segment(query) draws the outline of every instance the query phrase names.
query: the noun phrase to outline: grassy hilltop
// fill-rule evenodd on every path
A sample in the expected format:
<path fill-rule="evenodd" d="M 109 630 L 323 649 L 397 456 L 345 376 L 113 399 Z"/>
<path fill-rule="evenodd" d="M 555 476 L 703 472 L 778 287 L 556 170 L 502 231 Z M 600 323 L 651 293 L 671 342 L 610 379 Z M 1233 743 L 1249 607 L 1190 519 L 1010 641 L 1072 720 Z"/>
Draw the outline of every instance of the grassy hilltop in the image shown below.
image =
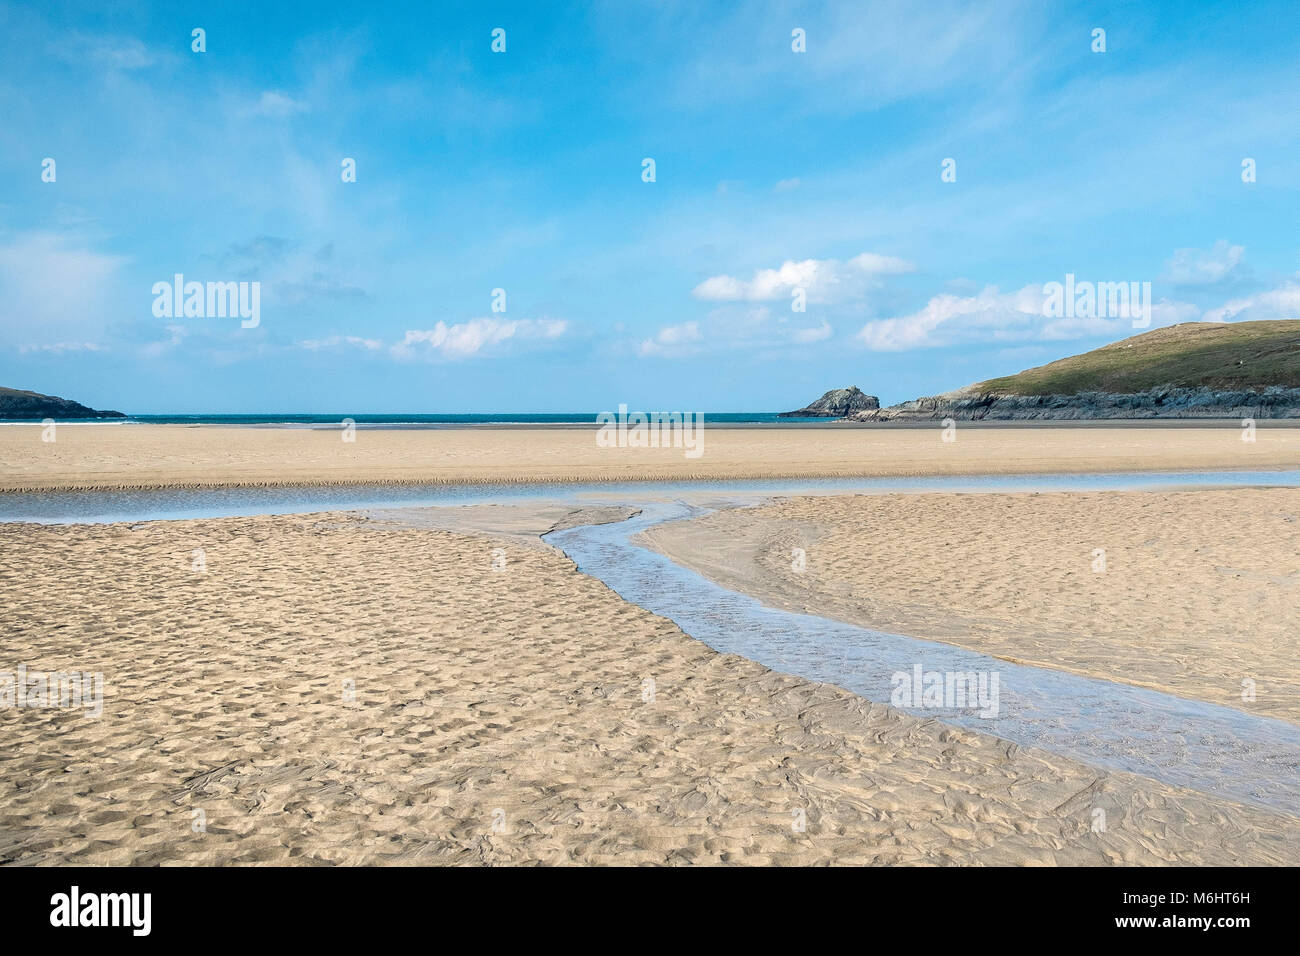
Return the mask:
<path fill-rule="evenodd" d="M 1187 323 L 1161 328 L 1029 370 L 971 385 L 963 392 L 1029 396 L 1072 395 L 1082 392 L 1135 393 L 1163 387 L 1257 390 L 1269 386 L 1300 388 L 1300 320 L 1272 320 L 1235 323 Z"/>

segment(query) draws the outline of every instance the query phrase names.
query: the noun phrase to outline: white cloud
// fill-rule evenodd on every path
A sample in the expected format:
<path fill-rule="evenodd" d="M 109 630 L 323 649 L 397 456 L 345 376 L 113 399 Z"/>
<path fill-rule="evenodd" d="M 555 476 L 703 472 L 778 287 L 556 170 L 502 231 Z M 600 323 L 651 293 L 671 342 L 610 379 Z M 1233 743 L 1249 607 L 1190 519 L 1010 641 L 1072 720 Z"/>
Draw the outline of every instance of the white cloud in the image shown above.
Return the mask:
<path fill-rule="evenodd" d="M 914 264 L 899 258 L 865 252 L 845 262 L 834 259 L 787 260 L 778 267 L 758 270 L 747 280 L 724 274 L 708 278 L 691 292 L 694 297 L 702 300 L 726 302 L 745 301 L 770 301 L 791 297 L 795 289 L 804 289 L 810 301 L 819 302 L 841 301 L 861 294 L 875 283 L 877 277 L 914 271 Z"/>
<path fill-rule="evenodd" d="M 75 34 L 56 44 L 52 48 L 58 56 L 68 62 L 79 64 L 89 61 L 109 69 L 131 70 L 148 68 L 157 62 L 157 58 L 139 38 L 124 36 Z"/>
<path fill-rule="evenodd" d="M 1253 295 L 1231 300 L 1219 308 L 1207 311 L 1204 317 L 1206 321 L 1221 322 L 1300 317 L 1300 284 L 1293 280 L 1289 280 L 1280 287 Z"/>
<path fill-rule="evenodd" d="M 1184 248 L 1176 250 L 1167 264 L 1166 271 L 1170 281 L 1184 285 L 1212 284 L 1220 281 L 1231 274 L 1241 263 L 1245 247 L 1230 244 L 1225 240 L 1218 240 L 1210 250 Z"/>
<path fill-rule="evenodd" d="M 164 326 L 164 330 L 168 335 L 168 339 L 152 342 L 142 348 L 141 352 L 144 356 L 152 358 L 159 356 L 171 349 L 181 345 L 189 334 L 189 330 L 186 326 L 178 324 L 168 324 Z"/>
<path fill-rule="evenodd" d="M 775 3 L 736 3 L 717 7 L 698 4 L 654 4 L 655 12 L 638 16 L 638 42 L 648 49 L 671 49 L 693 31 L 711 31 L 728 43 L 692 45 L 687 52 L 695 56 L 666 81 L 658 72 L 652 76 L 657 90 L 674 98 L 674 105 L 698 110 L 700 103 L 762 102 L 793 88 L 831 95 L 808 95 L 801 109 L 828 113 L 883 105 L 947 88 L 978 89 L 994 76 L 1005 82 L 1042 53 L 1036 44 L 1048 13 L 1037 3 L 968 4 L 955 0 L 933 0 L 922 7 L 904 0 L 872 2 L 867 16 L 861 4 L 794 5 Z M 791 8 L 803 9 L 798 23 L 807 29 L 809 54 L 791 57 L 789 42 L 794 22 L 784 23 Z M 780 24 L 782 36 L 773 35 L 773 20 Z M 701 99 L 700 90 L 710 91 L 706 101 Z"/>
<path fill-rule="evenodd" d="M 774 186 L 774 191 L 779 192 L 783 192 L 792 191 L 796 189 L 801 185 L 801 181 L 799 177 L 791 177 L 793 178 L 783 179 L 777 182 Z"/>
<path fill-rule="evenodd" d="M 808 344 L 829 339 L 833 332 L 832 326 L 823 320 L 819 327 L 795 329 L 791 334 L 792 341 L 801 344 Z"/>
<path fill-rule="evenodd" d="M 477 318 L 467 322 L 449 325 L 440 321 L 430 330 L 407 330 L 404 339 L 389 350 L 394 357 L 407 358 L 423 355 L 437 355 L 447 358 L 466 358 L 477 354 L 484 349 L 514 339 L 553 339 L 564 335 L 568 324 L 565 320 L 533 319 L 507 321 L 488 318 Z"/>
<path fill-rule="evenodd" d="M 262 92 L 256 104 L 245 109 L 242 115 L 258 117 L 281 118 L 287 117 L 297 113 L 309 111 L 309 106 L 305 103 L 295 99 L 285 92 L 278 90 L 268 90 Z"/>
<path fill-rule="evenodd" d="M 0 334 L 12 342 L 29 340 L 34 330 L 55 341 L 83 341 L 87 329 L 101 329 L 119 268 L 126 260 L 120 257 L 99 253 L 54 233 L 36 232 L 18 236 L 0 247 Z M 142 301 L 148 301 L 142 291 Z"/>
<path fill-rule="evenodd" d="M 101 346 L 92 342 L 61 342 L 56 343 L 33 345 L 23 345 L 19 347 L 20 354 L 26 354 L 34 352 L 60 354 L 67 352 L 84 351 L 95 352 L 104 351 Z"/>
<path fill-rule="evenodd" d="M 834 331 L 826 320 L 813 327 L 792 326 L 785 318 L 774 318 L 768 307 L 752 307 L 738 315 L 724 308 L 712 313 L 704 330 L 697 321 L 662 327 L 653 337 L 642 341 L 637 348 L 640 356 L 681 357 L 707 352 L 755 350 L 813 344 L 828 339 Z"/>
<path fill-rule="evenodd" d="M 701 338 L 698 322 L 690 321 L 679 325 L 667 326 L 660 329 L 654 338 L 645 340 L 639 345 L 638 352 L 642 355 L 664 355 L 672 353 L 682 354 L 687 351 L 694 351 L 690 347 L 699 342 Z"/>
<path fill-rule="evenodd" d="M 368 339 L 356 336 L 349 336 L 333 335 L 323 339 L 313 340 L 305 340 L 298 342 L 299 347 L 312 351 L 316 351 L 347 346 L 371 351 L 380 350 L 383 346 L 383 341 L 376 339 Z"/>
<path fill-rule="evenodd" d="M 966 333 L 973 329 L 998 325 L 1022 324 L 1031 319 L 1041 320 L 1042 292 L 1029 286 L 1017 293 L 1002 294 L 994 287 L 988 287 L 974 296 L 959 296 L 945 293 L 934 297 L 921 309 L 909 315 L 870 321 L 859 331 L 858 336 L 870 349 L 880 351 L 900 351 L 912 348 L 950 344 L 956 336 L 956 329 Z"/>
<path fill-rule="evenodd" d="M 1004 293 L 992 285 L 971 296 L 944 294 L 933 297 L 919 310 L 908 315 L 871 321 L 865 324 L 857 336 L 868 348 L 877 351 L 899 351 L 967 343 L 985 344 L 1064 340 L 1094 336 L 1126 337 L 1143 330 L 1133 328 L 1133 319 L 1128 317 L 1050 317 L 1045 315 L 1043 287 L 1030 285 L 1016 291 Z M 1201 319 L 1200 310 L 1190 303 L 1162 301 L 1151 304 L 1150 328 Z"/>
<path fill-rule="evenodd" d="M 915 270 L 914 264 L 904 259 L 867 252 L 863 252 L 848 261 L 847 266 L 853 270 L 874 275 L 894 275 L 907 273 Z"/>

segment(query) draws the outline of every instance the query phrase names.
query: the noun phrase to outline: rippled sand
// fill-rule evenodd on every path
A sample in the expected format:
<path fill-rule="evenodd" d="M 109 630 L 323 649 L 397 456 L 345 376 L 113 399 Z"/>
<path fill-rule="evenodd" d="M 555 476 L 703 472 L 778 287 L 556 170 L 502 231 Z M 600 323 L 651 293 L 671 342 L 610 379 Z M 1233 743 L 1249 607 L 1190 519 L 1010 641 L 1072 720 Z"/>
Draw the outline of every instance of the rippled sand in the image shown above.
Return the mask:
<path fill-rule="evenodd" d="M 40 424 L 0 425 L 0 490 L 72 488 L 391 483 L 721 479 L 998 474 L 1156 470 L 1300 468 L 1300 427 L 1261 422 L 1254 442 L 1242 442 L 1240 428 L 1157 425 L 1145 427 L 1026 427 L 958 426 L 954 443 L 941 441 L 941 428 L 833 425 L 772 428 L 718 428 L 705 423 L 701 457 L 687 459 L 682 448 L 599 448 L 594 428 L 467 428 L 432 430 L 358 430 L 352 443 L 344 442 L 339 430 L 126 424 L 59 424 L 53 442 L 43 442 Z"/>
<path fill-rule="evenodd" d="M 889 632 L 940 640 L 1004 658 L 1143 686 L 1300 723 L 1300 683 L 1296 612 L 1300 605 L 1300 488 L 1244 488 L 1225 490 L 1059 493 L 873 495 L 800 498 L 652 528 L 645 536 L 655 547 L 733 589 L 743 590 L 774 606 L 803 609 Z M 794 570 L 794 548 L 806 551 L 806 570 Z M 1248 686 L 1256 699 L 1242 700 Z"/>
<path fill-rule="evenodd" d="M 4 641 L 0 666 L 103 671 L 106 692 L 102 719 L 52 709 L 0 710 L 0 862 L 11 863 L 880 863 L 1300 863 L 1300 822 L 956 730 L 710 651 L 665 621 L 624 602 L 551 549 L 523 544 L 519 523 L 493 518 L 511 537 L 489 537 L 337 514 L 97 526 L 0 526 L 0 596 Z M 207 569 L 194 570 L 199 547 Z"/>

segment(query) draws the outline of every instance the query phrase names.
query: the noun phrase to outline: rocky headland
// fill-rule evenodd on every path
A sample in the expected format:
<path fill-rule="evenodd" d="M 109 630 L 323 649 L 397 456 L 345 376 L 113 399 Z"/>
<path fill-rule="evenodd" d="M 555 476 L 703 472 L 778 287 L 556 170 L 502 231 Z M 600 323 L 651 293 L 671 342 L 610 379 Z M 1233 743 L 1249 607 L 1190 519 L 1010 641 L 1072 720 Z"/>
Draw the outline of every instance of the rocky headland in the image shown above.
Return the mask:
<path fill-rule="evenodd" d="M 863 408 L 840 416 L 851 421 L 881 422 L 955 419 L 959 421 L 1037 421 L 1163 419 L 1300 419 L 1300 319 L 1231 323 L 1186 323 L 1157 329 L 1019 373 L 974 384 L 950 392 L 919 398 L 886 407 Z"/>
<path fill-rule="evenodd" d="M 0 419 L 21 420 L 68 419 L 101 419 L 126 417 L 123 412 L 107 410 L 96 410 L 71 400 L 30 391 L 0 387 Z"/>

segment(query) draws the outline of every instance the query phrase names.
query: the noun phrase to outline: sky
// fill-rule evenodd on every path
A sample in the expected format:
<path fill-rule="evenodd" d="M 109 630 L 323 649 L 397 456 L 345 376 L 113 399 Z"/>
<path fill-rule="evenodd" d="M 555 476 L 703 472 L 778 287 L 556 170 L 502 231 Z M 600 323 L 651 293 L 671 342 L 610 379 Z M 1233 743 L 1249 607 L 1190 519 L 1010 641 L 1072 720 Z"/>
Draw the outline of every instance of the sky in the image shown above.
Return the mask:
<path fill-rule="evenodd" d="M 597 411 L 616 408 L 741 411 L 797 409 L 831 388 L 855 384 L 889 404 L 1009 373 L 1136 334 L 1129 315 L 1045 315 L 1045 285 L 1057 281 L 1151 283 L 1150 323 L 1300 318 L 1300 7 L 1286 3 L 723 3 L 621 0 L 616 3 L 0 3 L 0 382 L 132 413 L 448 413 Z M 258 325 L 235 316 L 166 314 L 154 289 L 181 274 L 186 282 L 258 283 Z"/>

